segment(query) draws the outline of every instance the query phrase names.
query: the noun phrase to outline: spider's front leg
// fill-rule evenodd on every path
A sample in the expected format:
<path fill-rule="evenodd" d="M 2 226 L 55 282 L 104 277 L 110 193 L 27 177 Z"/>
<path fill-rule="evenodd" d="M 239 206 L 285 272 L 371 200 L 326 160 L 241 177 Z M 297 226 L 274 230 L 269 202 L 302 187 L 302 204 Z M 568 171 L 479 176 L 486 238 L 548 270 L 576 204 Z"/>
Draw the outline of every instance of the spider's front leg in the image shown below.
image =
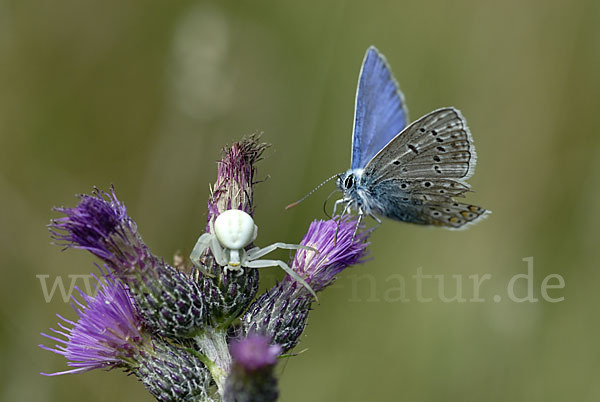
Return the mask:
<path fill-rule="evenodd" d="M 223 267 L 227 267 L 229 264 L 228 250 L 222 246 L 217 237 L 213 235 L 210 240 L 210 248 L 213 255 L 217 264 Z"/>
<path fill-rule="evenodd" d="M 200 258 L 205 251 L 210 245 L 211 238 L 211 234 L 205 233 L 200 236 L 195 244 L 189 257 L 193 264 L 198 267 Z"/>
<path fill-rule="evenodd" d="M 310 251 L 318 252 L 315 248 L 307 246 L 294 244 L 290 244 L 281 242 L 278 242 L 271 245 L 267 246 L 263 248 L 255 247 L 247 251 L 247 256 L 249 260 L 255 260 L 277 249 L 284 249 L 297 250 L 302 249 Z"/>
<path fill-rule="evenodd" d="M 208 247 L 209 248 L 211 245 L 211 241 L 214 236 L 208 233 L 203 233 L 198 239 L 189 257 L 193 265 L 203 274 L 210 277 L 214 277 L 214 275 L 207 271 L 206 267 L 200 263 L 200 259 Z"/>
<path fill-rule="evenodd" d="M 249 268 L 263 268 L 277 266 L 281 267 L 284 271 L 302 285 L 315 297 L 315 301 L 319 301 L 316 293 L 305 280 L 301 277 L 286 264 L 282 261 L 278 260 L 255 260 L 253 261 L 246 261 L 242 266 Z"/>

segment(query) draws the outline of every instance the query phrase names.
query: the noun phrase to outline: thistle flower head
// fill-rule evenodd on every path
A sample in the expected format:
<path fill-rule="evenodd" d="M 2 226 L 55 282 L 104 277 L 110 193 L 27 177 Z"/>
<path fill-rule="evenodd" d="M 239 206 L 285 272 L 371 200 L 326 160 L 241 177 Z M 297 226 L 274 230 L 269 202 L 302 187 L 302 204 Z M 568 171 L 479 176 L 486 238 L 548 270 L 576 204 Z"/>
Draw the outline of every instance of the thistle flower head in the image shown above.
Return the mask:
<path fill-rule="evenodd" d="M 354 264 L 361 263 L 367 254 L 368 239 L 371 230 L 360 230 L 355 236 L 356 220 L 349 217 L 339 222 L 317 220 L 312 222 L 301 244 L 315 248 L 318 252 L 301 249 L 297 251 L 290 267 L 306 280 L 316 292 L 321 290 L 333 281 L 336 275 L 346 268 Z M 286 275 L 283 281 L 273 287 L 259 297 L 248 309 L 242 318 L 243 328 L 247 334 L 254 332 L 267 335 L 275 343 L 279 344 L 284 352 L 296 346 L 306 325 L 313 298 L 306 288 L 300 285 L 291 277 Z"/>
<path fill-rule="evenodd" d="M 280 346 L 271 344 L 269 337 L 257 334 L 251 334 L 246 338 L 234 341 L 230 345 L 230 350 L 234 363 L 248 372 L 259 370 L 275 365 L 282 350 Z"/>
<path fill-rule="evenodd" d="M 225 210 L 240 209 L 253 216 L 253 194 L 256 170 L 254 164 L 260 160 L 264 151 L 268 148 L 269 144 L 259 142 L 260 135 L 253 134 L 223 149 L 223 157 L 218 163 L 217 179 L 214 185 L 208 204 L 208 222 Z"/>
<path fill-rule="evenodd" d="M 50 230 L 52 237 L 67 248 L 77 248 L 89 251 L 105 261 L 115 270 L 121 274 L 125 274 L 149 253 L 138 232 L 136 224 L 127 214 L 125 206 L 117 198 L 113 187 L 108 193 L 95 188 L 92 195 L 81 195 L 79 204 L 73 208 L 54 208 L 67 216 L 51 221 Z"/>
<path fill-rule="evenodd" d="M 273 370 L 281 353 L 281 347 L 270 343 L 270 338 L 261 335 L 251 334 L 246 338 L 232 342 L 230 346 L 230 351 L 233 358 L 233 367 L 226 381 L 224 401 L 229 402 L 266 402 L 275 401 L 278 396 L 277 380 L 273 374 Z"/>
<path fill-rule="evenodd" d="M 318 253 L 303 249 L 298 250 L 292 262 L 292 269 L 305 279 L 317 291 L 322 289 L 333 281 L 336 275 L 349 266 L 362 262 L 367 254 L 368 238 L 370 234 L 369 230 L 360 231 L 355 234 L 357 222 L 355 218 L 348 217 L 340 221 L 328 220 L 316 220 L 312 222 L 301 244 L 316 249 Z M 286 276 L 285 280 L 294 280 Z"/>
<path fill-rule="evenodd" d="M 142 328 L 142 320 L 127 291 L 121 283 L 110 277 L 105 276 L 95 297 L 89 296 L 80 291 L 84 304 L 72 299 L 80 307 L 76 309 L 79 319 L 75 322 L 59 316 L 63 323 L 57 323 L 61 330 L 50 329 L 56 334 L 65 338 L 65 339 L 41 333 L 44 336 L 59 343 L 54 348 L 38 345 L 43 349 L 62 355 L 69 361 L 68 365 L 75 368 L 71 370 L 49 374 L 41 373 L 50 376 L 64 374 L 83 372 L 98 368 L 108 368 L 123 367 L 130 370 L 130 365 L 148 340 L 144 335 Z"/>
<path fill-rule="evenodd" d="M 78 248 L 87 250 L 104 260 L 115 276 L 127 285 L 147 325 L 163 335 L 186 336 L 192 333 L 204 324 L 206 316 L 205 299 L 199 285 L 184 273 L 180 272 L 152 254 L 137 231 L 137 225 L 127 214 L 125 206 L 117 198 L 113 187 L 109 194 L 96 188 L 91 195 L 82 195 L 79 204 L 73 208 L 57 208 L 56 210 L 67 216 L 52 221 L 50 228 L 53 238 L 68 248 Z"/>

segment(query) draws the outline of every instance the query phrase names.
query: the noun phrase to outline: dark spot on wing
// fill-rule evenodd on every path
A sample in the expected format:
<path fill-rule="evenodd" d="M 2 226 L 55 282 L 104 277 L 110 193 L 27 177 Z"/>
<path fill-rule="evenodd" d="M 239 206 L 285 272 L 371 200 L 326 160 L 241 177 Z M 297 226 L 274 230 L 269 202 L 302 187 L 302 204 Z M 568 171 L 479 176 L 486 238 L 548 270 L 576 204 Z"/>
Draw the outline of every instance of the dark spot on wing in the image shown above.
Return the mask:
<path fill-rule="evenodd" d="M 418 150 L 417 149 L 414 145 L 410 144 L 408 144 L 407 147 L 416 154 L 418 154 Z"/>

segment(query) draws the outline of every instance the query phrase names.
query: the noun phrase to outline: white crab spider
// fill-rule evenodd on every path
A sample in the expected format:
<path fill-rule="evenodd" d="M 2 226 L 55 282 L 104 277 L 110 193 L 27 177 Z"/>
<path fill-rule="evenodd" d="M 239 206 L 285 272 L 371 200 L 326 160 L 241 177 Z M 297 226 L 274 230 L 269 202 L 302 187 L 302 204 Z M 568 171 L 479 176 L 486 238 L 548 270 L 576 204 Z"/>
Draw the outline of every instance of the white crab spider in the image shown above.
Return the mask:
<path fill-rule="evenodd" d="M 225 270 L 235 271 L 241 274 L 244 268 L 260 268 L 278 266 L 308 290 L 317 300 L 317 295 L 307 283 L 283 261 L 277 260 L 258 260 L 263 256 L 278 248 L 285 249 L 304 249 L 317 252 L 315 249 L 307 246 L 278 242 L 263 248 L 255 247 L 245 251 L 245 247 L 252 243 L 256 238 L 258 229 L 250 215 L 241 210 L 233 209 L 222 212 L 215 220 L 210 222 L 210 232 L 202 234 L 199 238 L 190 255 L 191 260 L 200 270 L 199 260 L 206 249 L 210 249 L 218 265 L 223 266 Z"/>

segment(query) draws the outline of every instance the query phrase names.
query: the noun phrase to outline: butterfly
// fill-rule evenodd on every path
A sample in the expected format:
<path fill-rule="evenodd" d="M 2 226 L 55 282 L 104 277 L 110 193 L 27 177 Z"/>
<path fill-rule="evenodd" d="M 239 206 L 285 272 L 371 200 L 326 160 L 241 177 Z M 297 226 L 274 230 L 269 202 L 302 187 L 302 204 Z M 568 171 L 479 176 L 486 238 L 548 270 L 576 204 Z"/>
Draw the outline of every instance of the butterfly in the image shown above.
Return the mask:
<path fill-rule="evenodd" d="M 464 118 L 458 110 L 452 107 L 437 109 L 408 125 L 408 110 L 404 98 L 385 58 L 375 47 L 371 46 L 366 52 L 360 72 L 355 101 L 355 112 L 352 145 L 351 168 L 337 176 L 337 188 L 343 192 L 343 198 L 335 202 L 333 217 L 339 206 L 343 206 L 342 215 L 356 209 L 359 216 L 357 227 L 364 216 L 369 216 L 381 224 L 380 216 L 404 222 L 458 229 L 484 218 L 490 212 L 481 207 L 456 201 L 454 197 L 462 197 L 471 187 L 465 182 L 474 173 L 476 158 L 473 140 Z"/>

